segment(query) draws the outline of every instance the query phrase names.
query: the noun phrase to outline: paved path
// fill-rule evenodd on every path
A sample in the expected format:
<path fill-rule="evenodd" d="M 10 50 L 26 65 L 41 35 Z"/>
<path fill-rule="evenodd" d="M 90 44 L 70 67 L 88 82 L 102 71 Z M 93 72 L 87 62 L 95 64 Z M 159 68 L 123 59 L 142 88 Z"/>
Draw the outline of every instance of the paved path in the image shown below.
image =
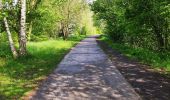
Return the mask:
<path fill-rule="evenodd" d="M 48 78 L 40 87 L 36 94 L 30 99 L 32 100 L 140 100 L 139 96 L 132 88 L 127 82 L 117 69 L 112 64 L 106 55 L 97 44 L 96 41 L 95 37 L 89 37 L 80 42 L 70 53 L 66 55 L 62 62 L 60 63 L 58 67 Z"/>

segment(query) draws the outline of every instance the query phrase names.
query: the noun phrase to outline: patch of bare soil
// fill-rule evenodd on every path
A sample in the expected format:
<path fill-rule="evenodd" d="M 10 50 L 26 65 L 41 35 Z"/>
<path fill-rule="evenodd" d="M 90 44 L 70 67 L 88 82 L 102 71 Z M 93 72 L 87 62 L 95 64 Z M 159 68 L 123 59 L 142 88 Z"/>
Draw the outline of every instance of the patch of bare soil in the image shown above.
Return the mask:
<path fill-rule="evenodd" d="M 142 64 L 139 62 L 135 60 L 131 60 L 127 57 L 123 55 L 119 52 L 115 50 L 108 46 L 105 42 L 98 40 L 97 41 L 98 43 L 102 48 L 105 52 L 110 58 L 113 63 L 125 78 L 132 86 L 135 90 L 142 98 L 144 100 L 170 100 L 170 78 L 167 77 L 167 75 L 160 73 L 162 72 L 156 71 L 149 66 L 147 65 Z"/>

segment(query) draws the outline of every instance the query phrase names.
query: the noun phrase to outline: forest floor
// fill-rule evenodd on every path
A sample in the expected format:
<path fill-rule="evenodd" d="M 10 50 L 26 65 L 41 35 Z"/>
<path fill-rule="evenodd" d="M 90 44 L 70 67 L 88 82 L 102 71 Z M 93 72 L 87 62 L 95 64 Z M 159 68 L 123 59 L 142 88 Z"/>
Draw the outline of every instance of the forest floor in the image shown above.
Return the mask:
<path fill-rule="evenodd" d="M 144 100 L 169 100 L 170 96 L 170 78 L 166 76 L 170 76 L 165 74 L 159 71 L 148 65 L 143 64 L 136 60 L 130 59 L 129 57 L 125 56 L 124 55 L 113 48 L 108 45 L 110 44 L 108 44 L 103 41 L 99 39 L 97 42 L 105 52 L 110 58 L 112 62 L 125 78 L 132 86 L 135 90 L 142 98 Z"/>
<path fill-rule="evenodd" d="M 34 95 L 29 98 L 32 100 L 50 100 L 54 99 L 61 100 L 140 100 L 140 97 L 133 89 L 120 73 L 117 69 L 111 62 L 108 57 L 98 45 L 96 41 L 96 37 L 90 37 L 88 38 L 87 38 L 82 41 L 68 53 L 51 75 L 42 83 L 37 91 Z"/>

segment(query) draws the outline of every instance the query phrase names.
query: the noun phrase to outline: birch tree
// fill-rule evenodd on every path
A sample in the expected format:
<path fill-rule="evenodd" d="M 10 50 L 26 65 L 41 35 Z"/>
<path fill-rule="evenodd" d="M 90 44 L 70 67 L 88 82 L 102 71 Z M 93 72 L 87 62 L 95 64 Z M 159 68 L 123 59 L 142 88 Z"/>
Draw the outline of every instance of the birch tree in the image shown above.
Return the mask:
<path fill-rule="evenodd" d="M 3 19 L 5 27 L 7 34 L 10 47 L 12 53 L 14 58 L 16 59 L 18 56 L 18 54 L 14 45 L 14 44 L 11 33 L 10 31 L 8 22 L 6 17 L 3 18 Z M 1 12 L 3 8 L 2 1 L 3 0 L 0 0 L 0 8 Z"/>
<path fill-rule="evenodd" d="M 14 45 L 14 44 L 11 33 L 9 27 L 8 22 L 6 17 L 4 17 L 4 20 L 3 18 L 5 26 L 8 38 L 9 43 L 11 50 L 12 53 L 14 58 L 16 59 L 18 56 L 18 54 Z"/>
<path fill-rule="evenodd" d="M 19 41 L 19 52 L 20 56 L 23 56 L 27 54 L 26 47 L 27 40 L 26 39 L 26 0 L 20 0 L 21 6 L 21 11 L 20 22 L 20 26 Z"/>

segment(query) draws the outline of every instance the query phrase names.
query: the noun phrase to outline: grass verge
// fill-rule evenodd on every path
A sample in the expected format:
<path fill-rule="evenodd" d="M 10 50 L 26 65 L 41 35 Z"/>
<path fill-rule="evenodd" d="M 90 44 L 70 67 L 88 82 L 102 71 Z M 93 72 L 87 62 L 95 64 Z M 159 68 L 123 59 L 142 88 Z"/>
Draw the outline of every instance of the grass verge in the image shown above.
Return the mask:
<path fill-rule="evenodd" d="M 152 67 L 158 70 L 160 70 L 166 73 L 169 72 L 170 72 L 170 52 L 166 53 L 160 53 L 148 50 L 141 48 L 134 48 L 128 45 L 124 44 L 113 43 L 110 39 L 105 36 L 103 36 L 99 39 L 101 40 L 108 44 L 110 46 L 114 49 L 120 52 L 131 59 L 136 59 L 143 63 L 153 66 L 155 67 Z"/>
<path fill-rule="evenodd" d="M 37 87 L 38 83 L 43 79 L 55 69 L 57 64 L 61 61 L 65 54 L 67 54 L 70 49 L 71 48 L 83 38 L 84 37 L 80 37 L 78 38 L 74 37 L 65 41 L 61 40 L 51 40 L 39 42 L 29 42 L 27 48 L 29 55 L 25 57 L 20 58 L 16 60 L 13 59 L 10 52 L 9 47 L 6 43 L 0 43 L 0 92 L 0 100 L 13 100 L 17 99 L 17 100 L 26 94 L 33 89 Z"/>

